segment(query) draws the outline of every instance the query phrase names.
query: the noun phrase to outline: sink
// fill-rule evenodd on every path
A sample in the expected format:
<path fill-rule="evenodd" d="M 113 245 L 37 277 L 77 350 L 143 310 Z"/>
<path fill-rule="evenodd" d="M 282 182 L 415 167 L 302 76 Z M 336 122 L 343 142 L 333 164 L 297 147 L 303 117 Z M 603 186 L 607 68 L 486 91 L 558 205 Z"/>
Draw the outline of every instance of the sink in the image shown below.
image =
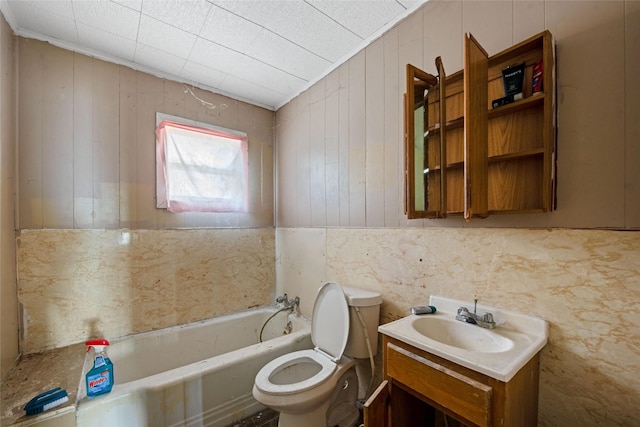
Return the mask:
<path fill-rule="evenodd" d="M 462 301 L 436 296 L 431 296 L 428 303 L 438 308 L 434 314 L 410 315 L 378 327 L 379 332 L 410 345 L 501 381 L 507 382 L 530 360 L 545 346 L 548 339 L 548 322 L 538 317 L 485 305 L 478 304 L 477 309 L 478 314 L 489 312 L 493 314 L 496 325 L 495 329 L 488 329 L 454 319 L 458 308 L 463 306 L 473 310 L 474 306 L 473 302 Z"/>
<path fill-rule="evenodd" d="M 488 353 L 494 353 L 506 351 L 512 348 L 514 344 L 512 340 L 490 330 L 466 323 L 453 319 L 436 316 L 424 316 L 415 318 L 411 323 L 411 327 L 420 334 L 429 339 L 434 340 L 446 345 L 470 351 L 474 351 Z"/>

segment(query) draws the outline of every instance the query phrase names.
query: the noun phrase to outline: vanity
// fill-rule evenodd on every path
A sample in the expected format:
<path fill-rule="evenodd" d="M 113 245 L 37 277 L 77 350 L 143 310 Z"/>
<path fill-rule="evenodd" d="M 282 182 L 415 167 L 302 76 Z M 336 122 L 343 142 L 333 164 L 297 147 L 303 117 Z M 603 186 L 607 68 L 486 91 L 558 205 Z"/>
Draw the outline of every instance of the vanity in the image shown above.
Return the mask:
<path fill-rule="evenodd" d="M 532 316 L 482 305 L 433 296 L 429 303 L 437 308 L 437 313 L 424 315 L 411 315 L 378 327 L 382 335 L 384 380 L 365 405 L 364 412 L 365 427 L 396 426 L 446 426 L 450 427 L 537 426 L 539 369 L 539 354 L 548 339 L 548 325 L 545 320 Z M 460 307 L 466 307 L 470 312 L 479 314 L 490 313 L 495 321 L 495 327 L 490 329 L 456 319 Z"/>

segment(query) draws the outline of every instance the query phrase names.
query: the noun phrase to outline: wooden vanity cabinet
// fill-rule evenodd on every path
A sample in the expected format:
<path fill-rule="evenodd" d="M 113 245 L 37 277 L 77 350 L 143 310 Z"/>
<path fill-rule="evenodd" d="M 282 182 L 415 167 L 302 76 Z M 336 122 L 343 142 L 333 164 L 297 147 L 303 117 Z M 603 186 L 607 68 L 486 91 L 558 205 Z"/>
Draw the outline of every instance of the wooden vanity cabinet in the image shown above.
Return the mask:
<path fill-rule="evenodd" d="M 555 209 L 555 81 L 554 50 L 552 36 L 547 30 L 489 57 L 478 41 L 468 34 L 464 38 L 464 69 L 445 77 L 443 67 L 438 67 L 438 85 L 429 90 L 425 98 L 424 136 L 411 133 L 406 135 L 405 150 L 408 156 L 415 156 L 414 143 L 416 138 L 424 138 L 426 181 L 423 187 L 430 189 L 425 196 L 428 209 L 422 212 L 415 209 L 406 209 L 409 218 L 430 218 L 462 215 L 467 219 L 503 213 L 523 213 L 546 212 Z M 505 96 L 502 69 L 525 63 L 522 99 L 493 109 L 492 101 Z M 533 68 L 540 60 L 542 67 L 543 91 L 534 94 L 532 88 Z M 417 195 L 413 186 L 407 185 L 406 199 L 410 208 Z M 409 180 L 416 176 L 415 171 L 409 170 L 404 174 Z M 408 87 L 415 84 L 407 79 Z M 414 163 L 406 163 L 410 169 Z M 430 213 L 431 207 L 438 208 Z"/>
<path fill-rule="evenodd" d="M 445 415 L 449 427 L 537 426 L 538 389 L 539 377 L 539 353 L 535 356 L 508 382 L 503 382 L 459 365 L 390 337 L 383 335 L 384 380 L 365 405 L 364 412 L 365 427 L 399 427 L 420 426 L 437 427 L 444 426 Z"/>

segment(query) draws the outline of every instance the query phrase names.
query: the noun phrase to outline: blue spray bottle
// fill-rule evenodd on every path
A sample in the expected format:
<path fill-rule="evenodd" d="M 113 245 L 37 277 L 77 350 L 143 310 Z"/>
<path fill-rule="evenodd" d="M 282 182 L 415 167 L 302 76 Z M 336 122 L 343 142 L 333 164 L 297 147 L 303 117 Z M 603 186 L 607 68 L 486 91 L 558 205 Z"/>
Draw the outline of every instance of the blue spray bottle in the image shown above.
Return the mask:
<path fill-rule="evenodd" d="M 113 365 L 111 361 L 107 356 L 106 352 L 106 348 L 109 344 L 108 340 L 104 339 L 91 340 L 86 342 L 88 352 L 93 348 L 95 351 L 95 356 L 93 366 L 86 375 L 86 391 L 89 398 L 98 396 L 104 394 L 109 393 L 113 387 L 114 383 Z"/>

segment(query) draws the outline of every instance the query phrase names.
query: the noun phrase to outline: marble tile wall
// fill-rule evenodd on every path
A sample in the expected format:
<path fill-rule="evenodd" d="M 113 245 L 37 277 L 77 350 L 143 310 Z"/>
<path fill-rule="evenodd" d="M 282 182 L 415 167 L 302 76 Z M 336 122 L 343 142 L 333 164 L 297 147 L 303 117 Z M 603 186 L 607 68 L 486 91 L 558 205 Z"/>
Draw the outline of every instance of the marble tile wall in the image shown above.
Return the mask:
<path fill-rule="evenodd" d="M 18 297 L 22 310 L 22 348 L 24 353 L 31 353 L 83 341 L 90 337 L 102 336 L 111 338 L 138 332 L 181 324 L 266 304 L 272 301 L 275 282 L 274 257 L 274 228 L 250 229 L 128 230 L 23 230 L 17 240 L 18 274 L 19 287 Z"/>
<path fill-rule="evenodd" d="M 431 294 L 472 301 L 475 295 L 485 303 L 542 317 L 550 323 L 550 340 L 542 352 L 539 415 L 539 426 L 636 426 L 640 420 L 640 376 L 640 323 L 635 320 L 640 318 L 640 232 L 607 230 L 418 228 L 389 229 L 278 228 L 276 232 L 277 249 L 276 268 L 278 279 L 277 292 L 301 295 L 303 312 L 310 315 L 317 288 L 326 280 L 334 280 L 341 284 L 378 291 L 382 294 L 381 322 L 386 323 L 406 315 L 411 306 L 426 304 Z"/>

